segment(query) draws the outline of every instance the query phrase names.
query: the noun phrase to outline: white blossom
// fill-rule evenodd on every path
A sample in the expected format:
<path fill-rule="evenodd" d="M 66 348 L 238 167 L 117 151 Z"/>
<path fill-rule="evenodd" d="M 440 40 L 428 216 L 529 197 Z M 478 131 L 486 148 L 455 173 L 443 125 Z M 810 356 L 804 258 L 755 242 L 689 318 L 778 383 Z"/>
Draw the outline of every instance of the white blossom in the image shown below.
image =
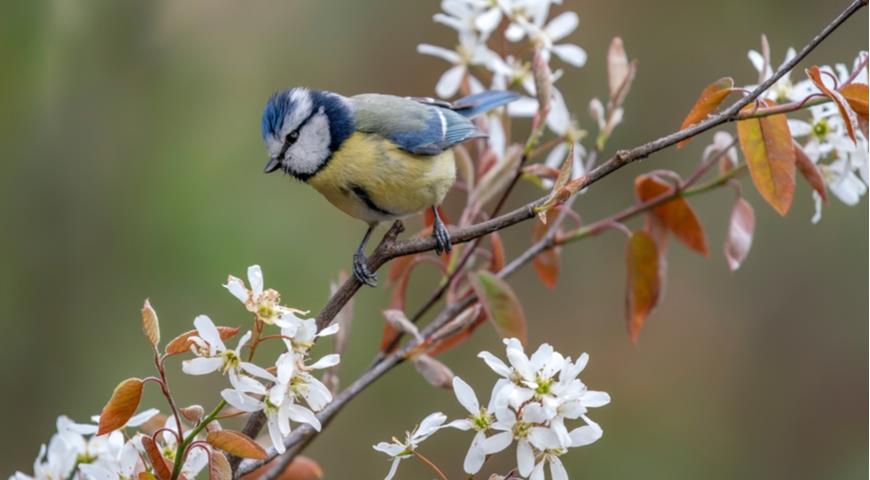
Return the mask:
<path fill-rule="evenodd" d="M 274 376 L 266 370 L 252 363 L 241 360 L 241 348 L 247 343 L 251 336 L 251 331 L 245 333 L 234 350 L 227 348 L 221 338 L 218 330 L 208 316 L 200 315 L 195 318 L 194 323 L 198 335 L 191 337 L 191 350 L 197 357 L 182 362 L 182 370 L 188 375 L 204 375 L 218 371 L 222 374 L 226 374 L 234 388 L 238 390 L 262 394 L 266 392 L 262 385 L 250 376 L 273 380 Z"/>
<path fill-rule="evenodd" d="M 244 304 L 248 311 L 254 314 L 258 321 L 268 324 L 275 324 L 282 327 L 288 325 L 290 320 L 296 318 L 296 314 L 301 314 L 306 312 L 280 305 L 280 295 L 275 289 L 264 289 L 264 283 L 262 271 L 260 265 L 253 265 L 248 268 L 247 273 L 250 289 L 247 288 L 241 279 L 230 275 L 224 287 L 235 297 Z"/>
<path fill-rule="evenodd" d="M 404 459 L 413 456 L 420 443 L 440 429 L 446 420 L 446 416 L 440 412 L 435 412 L 424 418 L 418 426 L 410 432 L 406 432 L 405 439 L 401 440 L 394 438 L 392 442 L 381 442 L 373 446 L 374 449 L 383 453 L 392 458 L 391 468 L 384 480 L 389 480 L 393 478 L 400 462 Z"/>

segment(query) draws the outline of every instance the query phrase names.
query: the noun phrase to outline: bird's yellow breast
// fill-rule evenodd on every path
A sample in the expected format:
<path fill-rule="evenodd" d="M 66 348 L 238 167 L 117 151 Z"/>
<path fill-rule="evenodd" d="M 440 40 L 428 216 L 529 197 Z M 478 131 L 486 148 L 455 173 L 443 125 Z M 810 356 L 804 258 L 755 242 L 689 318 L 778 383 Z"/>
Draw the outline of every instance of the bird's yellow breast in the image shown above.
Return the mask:
<path fill-rule="evenodd" d="M 325 166 L 307 181 L 334 205 L 349 215 L 367 222 L 385 221 L 407 216 L 440 203 L 455 181 L 455 164 L 452 151 L 448 150 L 436 156 L 415 155 L 401 150 L 391 142 L 379 136 L 357 132 L 350 136 L 332 156 Z"/>

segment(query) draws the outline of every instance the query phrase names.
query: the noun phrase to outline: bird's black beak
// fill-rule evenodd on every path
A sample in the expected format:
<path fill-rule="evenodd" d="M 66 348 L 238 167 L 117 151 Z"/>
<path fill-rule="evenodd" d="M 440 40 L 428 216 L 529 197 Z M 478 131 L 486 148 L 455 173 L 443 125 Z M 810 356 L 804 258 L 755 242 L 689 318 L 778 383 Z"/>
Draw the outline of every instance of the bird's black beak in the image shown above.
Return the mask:
<path fill-rule="evenodd" d="M 266 165 L 264 169 L 264 173 L 268 174 L 273 172 L 277 170 L 281 167 L 281 163 L 279 159 L 277 158 L 271 158 Z"/>

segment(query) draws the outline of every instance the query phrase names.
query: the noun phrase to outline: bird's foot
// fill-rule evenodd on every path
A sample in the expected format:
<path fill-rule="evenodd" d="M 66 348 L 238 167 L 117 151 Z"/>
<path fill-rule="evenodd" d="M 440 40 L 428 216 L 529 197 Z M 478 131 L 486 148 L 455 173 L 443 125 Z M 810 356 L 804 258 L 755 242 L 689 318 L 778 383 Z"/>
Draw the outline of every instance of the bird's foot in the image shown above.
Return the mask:
<path fill-rule="evenodd" d="M 436 215 L 436 219 L 433 225 L 433 237 L 436 242 L 435 250 L 436 254 L 440 255 L 443 253 L 448 253 L 452 250 L 452 245 L 449 232 L 443 222 Z"/>
<path fill-rule="evenodd" d="M 360 283 L 374 287 L 377 285 L 377 274 L 369 269 L 367 264 L 368 260 L 364 253 L 358 250 L 353 257 L 352 270 L 355 277 Z"/>

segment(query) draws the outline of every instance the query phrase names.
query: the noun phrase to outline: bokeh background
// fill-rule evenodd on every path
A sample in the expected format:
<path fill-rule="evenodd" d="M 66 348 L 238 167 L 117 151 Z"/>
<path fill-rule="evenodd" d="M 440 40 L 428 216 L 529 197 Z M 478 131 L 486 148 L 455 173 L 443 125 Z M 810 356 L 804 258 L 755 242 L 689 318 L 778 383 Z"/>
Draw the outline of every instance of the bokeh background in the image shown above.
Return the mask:
<path fill-rule="evenodd" d="M 369 91 L 429 95 L 446 63 L 414 53 L 419 42 L 453 46 L 454 33 L 430 21 L 438 3 L 401 0 L 353 1 L 50 1 L 5 2 L 0 22 L 0 295 L 1 475 L 29 469 L 40 445 L 54 432 L 55 416 L 65 413 L 80 421 L 98 412 L 119 379 L 150 374 L 150 351 L 139 330 L 138 309 L 147 295 L 159 311 L 165 339 L 190 327 L 194 315 L 205 312 L 221 324 L 242 325 L 248 320 L 238 303 L 220 286 L 229 272 L 242 277 L 248 264 L 261 263 L 269 285 L 282 291 L 287 304 L 317 310 L 327 298 L 329 283 L 348 262 L 364 226 L 331 209 L 313 190 L 284 178 L 261 175 L 265 154 L 258 134 L 263 101 L 276 89 L 302 84 L 349 94 Z M 606 431 L 602 441 L 566 456 L 572 478 L 857 479 L 867 478 L 868 214 L 866 198 L 854 209 L 833 201 L 821 224 L 811 226 L 812 204 L 807 187 L 800 182 L 793 211 L 783 219 L 745 187 L 758 215 L 754 249 L 740 272 L 730 274 L 720 253 L 733 193 L 725 190 L 692 200 L 708 232 L 712 253 L 706 260 L 675 244 L 670 251 L 667 295 L 634 347 L 626 338 L 623 322 L 623 239 L 611 232 L 565 250 L 562 282 L 553 292 L 541 286 L 529 268 L 511 279 L 526 307 L 532 345 L 547 341 L 566 354 L 591 353 L 584 381 L 613 395 L 612 404 L 593 413 Z M 567 72 L 560 85 L 583 124 L 592 129 L 584 108 L 591 97 L 605 95 L 604 51 L 613 35 L 622 35 L 630 57 L 640 59 L 639 75 L 627 102 L 626 117 L 610 148 L 630 146 L 674 130 L 704 84 L 728 74 L 744 85 L 756 79 L 745 53 L 767 32 L 778 63 L 789 45 L 801 46 L 846 5 L 846 0 L 603 2 L 565 0 L 563 7 L 578 10 L 582 26 L 569 38 L 589 51 L 588 66 Z M 432 411 L 462 414 L 451 393 L 430 388 L 410 367 L 402 367 L 361 395 L 308 450 L 331 478 L 381 478 L 389 464 L 369 446 L 398 434 Z M 673 168 L 686 173 L 696 162 L 709 134 L 680 151 L 669 150 L 597 183 L 576 205 L 583 218 L 598 219 L 632 202 L 632 176 L 652 168 Z M 363 290 L 357 297 L 352 339 L 339 374 L 346 383 L 367 366 L 377 347 L 388 290 Z M 867 10 L 839 30 L 803 64 L 850 62 L 868 44 Z M 494 376 L 474 356 L 480 349 L 500 350 L 497 336 L 489 328 L 443 358 L 481 392 L 489 388 Z M 423 450 L 457 479 L 470 435 L 450 431 L 431 438 Z M 172 376 L 180 401 L 212 404 L 223 379 Z M 517 254 L 528 241 L 528 225 L 504 233 L 509 254 Z M 432 474 L 406 461 L 398 478 L 428 478 Z M 422 300 L 435 280 L 424 276 L 414 283 L 412 299 Z M 505 472 L 514 460 L 510 453 L 486 465 Z M 538 195 L 532 186 L 521 187 L 516 202 Z M 163 406 L 152 390 L 145 403 Z"/>

